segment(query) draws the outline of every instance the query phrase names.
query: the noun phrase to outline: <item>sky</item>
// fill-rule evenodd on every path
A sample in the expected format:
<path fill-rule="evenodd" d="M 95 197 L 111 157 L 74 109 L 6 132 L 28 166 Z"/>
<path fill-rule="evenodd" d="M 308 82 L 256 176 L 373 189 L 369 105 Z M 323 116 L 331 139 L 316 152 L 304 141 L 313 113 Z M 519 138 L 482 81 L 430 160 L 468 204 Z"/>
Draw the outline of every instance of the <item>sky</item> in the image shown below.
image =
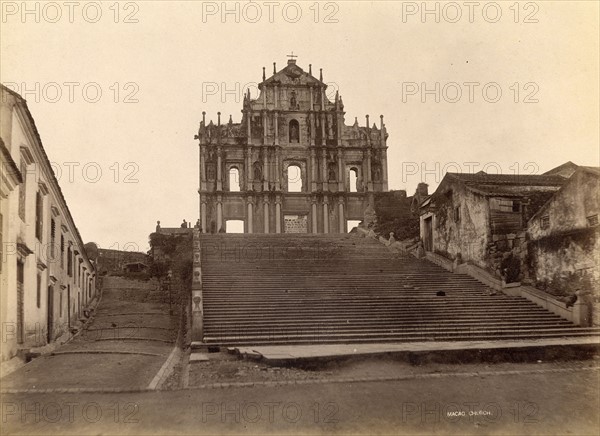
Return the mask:
<path fill-rule="evenodd" d="M 96 242 L 100 247 L 145 251 L 158 219 L 163 227 L 177 227 L 184 218 L 194 223 L 198 217 L 198 147 L 194 138 L 204 110 L 215 123 L 218 110 L 224 121 L 240 122 L 243 94 L 248 88 L 255 99 L 263 65 L 270 76 L 275 61 L 278 70 L 285 67 L 290 52 L 298 56 L 297 64 L 307 72 L 309 63 L 315 76 L 321 67 L 331 95 L 338 89 L 343 98 L 348 126 L 357 118 L 362 126 L 368 113 L 372 124 L 383 114 L 388 134 L 389 189 L 406 189 L 411 196 L 419 182 L 427 182 L 432 193 L 447 171 L 540 174 L 569 160 L 581 165 L 599 166 L 599 3 L 594 1 L 546 2 L 286 2 L 202 2 L 198 1 L 94 2 L 3 2 L 0 36 L 0 81 L 25 97 L 83 240 Z"/>

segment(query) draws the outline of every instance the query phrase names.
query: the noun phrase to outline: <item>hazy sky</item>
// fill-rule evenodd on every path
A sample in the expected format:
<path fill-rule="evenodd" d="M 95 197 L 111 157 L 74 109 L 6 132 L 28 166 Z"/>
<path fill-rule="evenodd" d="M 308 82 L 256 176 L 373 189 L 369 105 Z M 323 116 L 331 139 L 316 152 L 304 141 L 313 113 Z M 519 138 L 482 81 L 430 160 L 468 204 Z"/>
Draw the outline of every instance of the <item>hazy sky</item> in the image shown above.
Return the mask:
<path fill-rule="evenodd" d="M 0 80 L 26 97 L 50 160 L 55 163 L 63 191 L 84 241 L 95 241 L 103 248 L 121 248 L 132 242 L 145 252 L 148 236 L 160 219 L 163 226 L 178 226 L 183 218 L 194 223 L 198 216 L 198 145 L 194 138 L 203 109 L 214 121 L 219 110 L 223 120 L 241 121 L 241 96 L 248 85 L 254 98 L 264 65 L 271 75 L 274 61 L 282 69 L 291 50 L 298 55 L 297 64 L 307 71 L 310 62 L 315 76 L 322 67 L 325 80 L 344 97 L 346 124 L 365 123 L 365 114 L 370 114 L 372 124 L 383 113 L 389 134 L 388 151 L 390 189 L 407 189 L 411 195 L 419 181 L 426 181 L 433 192 L 445 170 L 540 173 L 569 160 L 582 165 L 599 165 L 599 51 L 598 2 L 504 2 L 455 3 L 427 2 L 428 14 L 423 15 L 422 2 L 253 2 L 228 2 L 229 14 L 222 15 L 222 2 L 76 2 L 72 9 L 63 3 L 28 2 L 29 13 L 23 14 L 22 2 L 2 2 Z"/>

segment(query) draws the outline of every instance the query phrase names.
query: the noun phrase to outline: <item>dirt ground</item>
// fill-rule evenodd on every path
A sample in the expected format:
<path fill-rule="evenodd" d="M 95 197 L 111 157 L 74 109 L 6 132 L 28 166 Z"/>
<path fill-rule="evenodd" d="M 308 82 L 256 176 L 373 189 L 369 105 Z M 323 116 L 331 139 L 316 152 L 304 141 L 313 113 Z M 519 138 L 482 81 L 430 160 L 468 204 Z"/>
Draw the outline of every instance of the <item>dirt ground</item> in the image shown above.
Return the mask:
<path fill-rule="evenodd" d="M 439 374 L 483 373 L 513 371 L 518 365 L 519 371 L 557 370 L 600 367 L 600 356 L 596 355 L 583 360 L 571 359 L 548 362 L 541 361 L 513 363 L 509 362 L 487 363 L 440 363 L 432 362 L 416 364 L 386 356 L 358 358 L 350 360 L 312 363 L 299 366 L 271 366 L 264 362 L 241 357 L 223 351 L 216 353 L 208 353 L 209 361 L 190 363 L 189 368 L 189 387 L 218 383 L 278 381 L 297 380 L 329 380 L 354 378 L 407 377 L 423 374 Z M 169 386 L 183 386 L 172 381 Z M 182 376 L 184 372 L 179 372 L 178 377 Z"/>

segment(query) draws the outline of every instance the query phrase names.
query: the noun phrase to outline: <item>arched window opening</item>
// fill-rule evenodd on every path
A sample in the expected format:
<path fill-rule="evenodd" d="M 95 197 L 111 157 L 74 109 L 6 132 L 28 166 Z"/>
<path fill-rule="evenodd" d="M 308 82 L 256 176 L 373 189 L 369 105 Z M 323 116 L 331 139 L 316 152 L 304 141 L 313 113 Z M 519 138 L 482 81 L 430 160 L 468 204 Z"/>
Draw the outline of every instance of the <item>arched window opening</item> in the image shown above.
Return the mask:
<path fill-rule="evenodd" d="M 352 232 L 353 229 L 357 228 L 362 221 L 358 220 L 347 220 L 347 231 L 348 233 Z"/>
<path fill-rule="evenodd" d="M 239 192 L 241 189 L 240 184 L 240 180 L 239 171 L 237 168 L 233 167 L 229 169 L 229 191 L 235 192 Z"/>
<path fill-rule="evenodd" d="M 289 142 L 292 143 L 298 143 L 299 141 L 299 124 L 297 120 L 291 120 L 289 123 Z"/>
<path fill-rule="evenodd" d="M 302 176 L 301 167 L 294 165 L 289 165 L 287 171 L 287 182 L 288 192 L 302 192 Z"/>
<path fill-rule="evenodd" d="M 350 192 L 357 192 L 358 171 L 356 168 L 351 168 L 349 172 L 349 182 Z"/>

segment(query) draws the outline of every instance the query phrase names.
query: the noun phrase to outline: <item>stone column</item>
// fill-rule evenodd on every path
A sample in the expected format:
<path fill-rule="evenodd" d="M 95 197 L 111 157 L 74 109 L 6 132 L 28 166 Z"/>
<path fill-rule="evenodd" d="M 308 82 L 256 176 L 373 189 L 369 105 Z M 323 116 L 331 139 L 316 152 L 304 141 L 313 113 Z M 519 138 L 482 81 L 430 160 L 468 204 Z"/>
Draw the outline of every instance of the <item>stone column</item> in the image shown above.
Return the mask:
<path fill-rule="evenodd" d="M 366 170 L 367 170 L 366 174 L 367 188 L 368 191 L 373 191 L 373 186 L 371 170 L 371 154 L 372 154 L 370 149 L 366 150 L 367 156 L 366 162 L 367 160 L 367 166 Z"/>
<path fill-rule="evenodd" d="M 315 149 L 311 147 L 310 152 L 310 156 L 311 162 L 310 166 L 311 180 L 311 191 L 314 191 L 313 192 L 317 190 L 317 166 L 316 162 Z"/>
<path fill-rule="evenodd" d="M 383 191 L 388 191 L 388 179 L 387 158 L 387 147 L 384 147 L 381 152 L 382 160 L 381 159 L 382 171 Z"/>
<path fill-rule="evenodd" d="M 328 203 L 328 199 L 326 195 L 323 198 L 323 233 L 327 234 L 328 232 L 329 234 L 329 220 Z"/>
<path fill-rule="evenodd" d="M 221 191 L 222 189 L 222 151 L 220 146 L 218 146 L 217 149 L 217 191 Z"/>
<path fill-rule="evenodd" d="M 266 110 L 264 110 L 262 111 L 263 129 L 263 144 L 266 144 L 267 142 L 267 114 Z"/>
<path fill-rule="evenodd" d="M 280 150 L 279 146 L 276 146 L 275 151 L 275 175 L 274 173 L 275 181 L 275 190 L 280 192 L 281 188 L 281 181 L 280 160 Z"/>
<path fill-rule="evenodd" d="M 318 234 L 318 225 L 317 208 L 317 204 L 316 199 L 314 196 L 312 199 L 311 217 L 312 219 L 312 233 L 316 234 L 317 232 Z"/>
<path fill-rule="evenodd" d="M 249 109 L 247 112 L 246 110 L 247 124 L 247 136 L 248 144 L 250 145 L 252 141 L 251 124 L 251 112 Z"/>
<path fill-rule="evenodd" d="M 218 194 L 217 199 L 217 205 L 216 203 L 217 209 L 217 218 L 216 229 L 218 233 L 219 231 L 223 227 L 222 218 L 222 196 Z"/>
<path fill-rule="evenodd" d="M 346 177 L 345 176 L 344 169 L 343 152 L 341 147 L 337 147 L 338 167 L 338 191 L 345 191 L 345 181 Z"/>
<path fill-rule="evenodd" d="M 326 141 L 325 122 L 325 115 L 323 111 L 321 114 L 321 135 L 322 139 L 321 141 L 321 145 L 326 145 Z"/>
<path fill-rule="evenodd" d="M 383 120 L 383 115 L 380 115 L 380 138 L 381 156 L 382 174 L 383 190 L 386 191 L 388 190 L 388 179 L 387 158 L 387 150 L 385 134 L 385 128 Z"/>
<path fill-rule="evenodd" d="M 199 146 L 200 148 L 200 171 L 201 175 L 200 180 L 200 190 L 204 191 L 206 188 L 206 146 L 201 145 Z"/>
<path fill-rule="evenodd" d="M 278 112 L 274 112 L 274 129 L 275 133 L 274 143 L 275 145 L 279 145 L 279 137 L 278 118 Z"/>
<path fill-rule="evenodd" d="M 281 197 L 277 195 L 275 205 L 276 209 L 275 218 L 276 229 L 276 233 L 281 233 Z"/>
<path fill-rule="evenodd" d="M 253 186 L 253 170 L 252 147 L 250 144 L 247 149 L 247 182 L 248 184 L 246 189 L 251 190 Z"/>
<path fill-rule="evenodd" d="M 310 119 L 309 120 L 310 134 L 309 143 L 311 146 L 315 146 L 316 126 L 316 116 L 314 112 L 310 112 L 309 115 Z"/>
<path fill-rule="evenodd" d="M 264 204 L 264 221 L 263 219 L 264 225 L 264 233 L 269 233 L 269 206 L 268 197 L 265 195 L 263 202 Z"/>
<path fill-rule="evenodd" d="M 264 180 L 263 185 L 263 189 L 264 191 L 268 191 L 269 187 L 270 175 L 270 171 L 268 159 L 268 149 L 267 145 L 262 147 L 263 153 L 263 178 Z"/>
<path fill-rule="evenodd" d="M 344 204 L 343 199 L 341 196 L 339 199 L 339 233 L 345 233 L 345 223 Z"/>
<path fill-rule="evenodd" d="M 328 187 L 327 166 L 327 152 L 326 148 L 322 148 L 322 160 L 321 164 L 322 176 L 322 188 L 324 191 L 328 191 Z"/>
<path fill-rule="evenodd" d="M 207 233 L 207 203 L 206 199 L 202 195 L 201 197 L 201 214 L 200 212 L 201 218 L 201 223 L 202 233 Z"/>
<path fill-rule="evenodd" d="M 251 234 L 252 232 L 253 234 L 253 208 L 252 197 L 249 196 L 247 199 L 247 233 Z"/>

